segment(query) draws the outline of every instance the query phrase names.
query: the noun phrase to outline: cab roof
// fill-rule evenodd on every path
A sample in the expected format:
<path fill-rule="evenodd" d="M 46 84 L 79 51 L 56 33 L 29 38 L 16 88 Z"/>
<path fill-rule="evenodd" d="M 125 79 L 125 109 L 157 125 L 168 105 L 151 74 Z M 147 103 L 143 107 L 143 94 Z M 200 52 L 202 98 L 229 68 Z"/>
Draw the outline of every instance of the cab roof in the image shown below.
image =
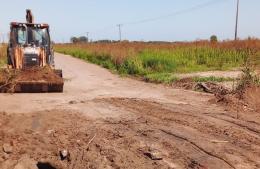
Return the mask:
<path fill-rule="evenodd" d="M 17 27 L 25 25 L 29 27 L 33 27 L 44 28 L 49 28 L 49 25 L 44 23 L 39 24 L 37 23 L 26 23 L 16 22 L 12 22 L 9 24 L 13 27 L 16 27 L 17 25 Z"/>

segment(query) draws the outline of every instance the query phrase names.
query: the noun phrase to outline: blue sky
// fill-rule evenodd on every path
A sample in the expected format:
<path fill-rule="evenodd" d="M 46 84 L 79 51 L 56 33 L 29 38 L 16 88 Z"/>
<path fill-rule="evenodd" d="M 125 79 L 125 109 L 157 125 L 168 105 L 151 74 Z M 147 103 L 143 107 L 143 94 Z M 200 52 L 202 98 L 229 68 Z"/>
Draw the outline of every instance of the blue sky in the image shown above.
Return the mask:
<path fill-rule="evenodd" d="M 130 23 L 151 18 L 156 18 L 194 7 L 214 0 L 73 0 L 10 0 L 1 3 L 0 22 L 0 33 L 7 33 L 9 29 L 9 23 L 12 21 L 25 21 L 25 9 L 29 8 L 33 10 L 36 22 L 45 22 L 50 24 L 52 37 L 54 41 L 60 42 L 69 40 L 71 36 L 77 36 L 84 35 L 89 32 L 90 38 L 95 40 L 100 39 L 119 39 L 117 24 L 122 23 Z M 148 22 L 135 24 L 125 24 L 122 28 L 122 38 L 130 40 L 149 40 L 182 41 L 201 39 L 208 39 L 212 34 L 216 34 L 221 39 L 234 39 L 235 20 L 236 0 L 215 0 L 215 3 L 205 7 L 190 11 L 190 9 L 178 15 L 174 15 L 166 17 L 162 17 L 156 20 Z M 260 0 L 240 0 L 239 38 L 244 38 L 251 36 L 260 38 L 260 25 L 259 21 L 260 15 Z"/>

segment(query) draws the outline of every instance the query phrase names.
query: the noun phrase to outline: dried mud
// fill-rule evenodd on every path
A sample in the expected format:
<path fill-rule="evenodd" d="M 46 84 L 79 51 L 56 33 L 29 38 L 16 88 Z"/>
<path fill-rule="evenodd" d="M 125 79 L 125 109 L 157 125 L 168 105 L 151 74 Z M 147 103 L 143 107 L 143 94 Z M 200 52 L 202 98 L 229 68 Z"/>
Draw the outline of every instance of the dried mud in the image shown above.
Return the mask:
<path fill-rule="evenodd" d="M 55 169 L 90 168 L 125 168 L 129 169 L 136 168 L 179 168 L 216 169 L 221 168 L 226 169 L 233 168 L 260 168 L 260 150 L 260 119 L 253 122 L 246 119 L 240 119 L 234 118 L 235 114 L 229 113 L 226 114 L 210 113 L 210 110 L 202 110 L 184 111 L 181 106 L 165 105 L 160 103 L 137 99 L 123 98 L 101 98 L 92 100 L 93 103 L 106 105 L 115 110 L 122 110 L 126 113 L 116 118 L 106 118 L 94 119 L 79 113 L 65 112 L 55 110 L 51 111 L 29 114 L 12 114 L 0 113 L 0 146 L 6 143 L 12 145 L 13 151 L 8 156 L 2 151 L 0 151 L 0 169 L 8 160 L 10 165 L 15 165 L 22 156 L 26 155 L 38 163 L 51 165 Z M 63 150 L 68 151 L 68 156 L 63 160 L 59 153 Z"/>

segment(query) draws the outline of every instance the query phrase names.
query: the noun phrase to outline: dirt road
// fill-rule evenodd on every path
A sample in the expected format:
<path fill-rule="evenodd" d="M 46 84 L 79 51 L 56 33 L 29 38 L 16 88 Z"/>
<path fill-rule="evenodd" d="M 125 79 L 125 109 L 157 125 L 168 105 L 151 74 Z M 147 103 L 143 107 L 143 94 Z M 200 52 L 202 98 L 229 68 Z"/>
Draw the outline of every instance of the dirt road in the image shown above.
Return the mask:
<path fill-rule="evenodd" d="M 65 55 L 56 54 L 57 67 L 62 68 L 66 80 L 64 94 L 0 94 L 0 112 L 7 112 L 0 114 L 0 146 L 9 142 L 14 149 L 8 156 L 0 150 L 0 168 L 14 166 L 23 155 L 28 155 L 38 163 L 38 169 L 44 168 L 39 163 L 50 164 L 55 168 L 145 168 L 200 168 L 209 169 L 230 168 L 243 169 L 260 168 L 260 114 L 252 111 L 247 114 L 240 112 L 233 112 L 211 102 L 214 96 L 196 92 L 170 88 L 160 85 L 155 85 L 120 77 L 109 72 L 105 69 L 99 67 Z M 65 160 L 60 160 L 58 151 L 63 149 L 69 150 L 70 156 Z"/>

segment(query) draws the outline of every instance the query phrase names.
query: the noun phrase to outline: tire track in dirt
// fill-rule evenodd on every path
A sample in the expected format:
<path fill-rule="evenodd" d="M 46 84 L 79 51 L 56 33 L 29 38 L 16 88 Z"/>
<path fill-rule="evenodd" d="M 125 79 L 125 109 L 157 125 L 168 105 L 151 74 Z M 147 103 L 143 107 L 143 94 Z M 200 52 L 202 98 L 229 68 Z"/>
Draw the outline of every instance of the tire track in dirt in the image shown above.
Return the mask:
<path fill-rule="evenodd" d="M 207 117 L 203 116 L 199 116 L 181 112 L 175 111 L 174 111 L 167 109 L 162 105 L 158 103 L 153 103 L 141 100 L 135 99 L 123 99 L 119 98 L 119 99 L 115 98 L 115 99 L 110 100 L 108 102 L 112 102 L 112 104 L 115 104 L 120 107 L 121 106 L 125 107 L 126 109 L 129 108 L 133 110 L 135 110 L 139 113 L 142 113 L 142 111 L 148 109 L 148 110 L 145 115 L 149 115 L 155 117 L 156 117 L 165 121 L 174 121 L 183 125 L 190 126 L 197 129 L 202 132 L 211 133 L 215 131 L 214 133 L 223 133 L 228 134 L 228 136 L 232 137 L 236 140 L 241 137 L 251 143 L 255 143 L 256 145 L 260 145 L 260 140 L 259 142 L 260 137 L 256 136 L 255 133 L 248 133 L 244 131 L 244 128 L 232 128 L 232 132 L 227 128 L 225 128 L 225 130 L 219 128 L 223 127 L 227 127 L 221 123 L 219 124 L 213 121 L 211 121 L 212 123 L 206 122 L 211 119 L 211 116 Z M 163 112 L 163 114 L 158 114 L 158 112 Z M 240 133 L 244 135 L 239 135 L 236 133 Z M 225 121 L 221 119 L 217 119 L 223 121 Z M 221 125 L 222 126 L 218 126 L 216 125 Z M 210 130 L 207 129 L 212 129 Z"/>
<path fill-rule="evenodd" d="M 187 112 L 182 114 L 184 114 L 193 117 L 191 116 L 195 117 L 194 116 L 202 118 L 209 118 L 209 117 L 217 119 L 215 120 L 220 120 L 225 122 L 230 123 L 237 126 L 241 128 L 247 129 L 250 132 L 254 133 L 254 135 L 258 135 L 260 138 L 260 123 L 258 123 L 254 121 L 248 121 L 242 118 L 238 118 L 233 116 L 232 114 L 231 116 L 232 112 L 227 112 L 230 113 L 230 114 L 224 113 L 196 113 L 201 111 L 199 110 L 197 110 L 194 108 L 193 107 L 194 111 L 188 111 L 184 109 L 179 109 L 178 107 L 178 112 Z M 167 106 L 169 105 L 163 107 L 167 109 L 177 109 L 175 108 L 177 107 L 173 108 L 173 106 Z M 191 114 L 196 114 L 194 115 L 189 115 Z"/>
<path fill-rule="evenodd" d="M 206 168 L 196 160 L 184 153 L 182 149 L 180 149 L 178 145 L 170 139 L 165 138 L 163 134 L 158 130 L 157 126 L 155 127 L 143 118 L 141 118 L 130 120 L 129 119 L 123 120 L 117 120 L 112 119 L 105 122 L 106 126 L 100 127 L 107 131 L 108 129 L 111 133 L 116 131 L 121 130 L 121 136 L 122 132 L 127 136 L 126 140 L 130 141 L 129 147 L 132 147 L 134 144 L 137 148 L 136 150 L 141 156 L 150 149 L 155 149 L 160 152 L 163 158 L 163 161 L 155 162 L 160 164 L 166 168 L 170 167 L 171 168 Z"/>
<path fill-rule="evenodd" d="M 243 121 L 238 119 L 223 117 L 222 117 L 218 115 L 212 116 L 214 115 L 207 115 L 210 117 L 218 119 L 232 124 L 238 126 L 236 127 L 240 127 L 248 130 L 251 132 L 252 132 L 260 137 L 260 129 L 257 128 L 260 128 L 260 126 L 256 125 L 252 126 L 254 125 L 250 124 L 251 123 L 247 121 Z"/>
<path fill-rule="evenodd" d="M 243 128 L 237 126 L 229 122 L 227 122 L 223 126 L 223 122 L 219 124 L 214 121 L 213 122 L 211 117 L 200 116 L 194 115 L 181 113 L 173 111 L 166 109 L 161 105 L 156 103 L 150 103 L 145 101 L 141 101 L 136 99 L 132 99 L 112 98 L 113 99 L 104 100 L 107 102 L 123 108 L 132 112 L 134 111 L 139 115 L 145 115 L 149 117 L 151 116 L 162 121 L 156 121 L 158 126 L 163 125 L 168 125 L 168 127 L 175 127 L 170 123 L 173 121 L 178 124 L 179 124 L 193 128 L 201 132 L 215 137 L 215 138 L 227 140 L 231 143 L 231 145 L 236 147 L 228 149 L 237 155 L 243 156 L 244 160 L 248 162 L 254 163 L 255 167 L 259 165 L 258 161 L 250 156 L 251 153 L 256 154 L 257 157 L 260 154 L 259 149 L 260 144 L 259 139 L 254 133 L 250 133 Z M 224 121 L 218 118 L 217 121 Z M 225 125 L 231 126 L 226 128 Z M 161 112 L 164 115 L 160 115 Z M 208 122 L 205 120 L 211 120 Z M 224 127 L 224 129 L 221 128 Z"/>
<path fill-rule="evenodd" d="M 142 135 L 146 136 L 150 144 L 153 143 L 158 145 L 159 149 L 164 151 L 169 153 L 167 154 L 171 154 L 172 158 L 179 158 L 172 155 L 176 153 L 176 149 L 177 151 L 182 153 L 178 153 L 181 158 L 183 159 L 187 159 L 188 160 L 184 163 L 186 167 L 181 167 L 184 168 L 189 168 L 189 166 L 195 162 L 195 164 L 196 164 L 202 168 L 208 168 L 203 166 L 207 166 L 210 168 L 216 168 L 215 165 L 219 168 L 231 168 L 224 164 L 226 163 L 221 164 L 218 160 L 212 159 L 212 157 L 205 153 L 198 150 L 195 155 L 190 155 L 194 153 L 194 149 L 192 145 L 185 145 L 184 146 L 183 141 L 178 141 L 178 139 L 167 138 L 167 136 L 163 133 L 162 133 L 160 128 L 163 126 L 159 125 L 159 126 L 153 122 L 149 117 L 148 119 L 149 123 L 142 123 L 142 126 L 138 121 L 133 123 L 129 121 L 126 123 L 122 123 L 128 127 L 126 128 L 131 128 L 132 131 L 136 131 L 138 134 L 138 130 L 142 131 Z M 167 148 L 165 149 L 159 146 L 160 145 L 165 145 L 163 144 L 171 145 L 171 149 Z M 173 128 L 170 126 L 166 127 L 164 126 L 166 129 Z M 121 124 L 118 122 L 113 122 L 113 124 Z M 200 159 L 204 159 L 203 162 L 200 162 L 199 158 Z M 184 133 L 188 133 L 187 131 L 183 130 Z M 144 138 L 142 137 L 137 140 L 141 140 Z M 171 163 L 175 163 L 177 162 L 173 162 Z M 137 120 L 132 120 L 135 121 Z M 173 151 L 170 150 L 175 150 Z"/>
<path fill-rule="evenodd" d="M 228 119 L 231 119 L 229 120 L 232 124 L 233 123 L 232 121 L 237 121 L 237 123 L 242 123 L 240 124 L 245 123 L 246 125 L 253 126 L 251 127 L 256 129 L 254 130 L 259 130 L 260 128 L 260 123 L 259 123 L 255 121 L 249 120 L 242 118 L 237 117 L 237 115 L 232 115 L 225 113 L 218 113 L 213 115 L 212 113 L 203 113 L 203 115 L 209 116 L 213 117 L 218 118 L 221 120 L 225 120 L 223 121 L 227 120 L 228 123 Z"/>
<path fill-rule="evenodd" d="M 195 143 L 184 137 L 180 136 L 176 134 L 174 134 L 168 131 L 162 129 L 161 131 L 167 134 L 182 140 L 187 142 L 196 147 L 203 152 L 212 157 L 222 161 L 224 162 L 232 168 L 235 169 L 235 167 L 233 165 L 223 158 L 212 153 L 206 150 Z"/>

